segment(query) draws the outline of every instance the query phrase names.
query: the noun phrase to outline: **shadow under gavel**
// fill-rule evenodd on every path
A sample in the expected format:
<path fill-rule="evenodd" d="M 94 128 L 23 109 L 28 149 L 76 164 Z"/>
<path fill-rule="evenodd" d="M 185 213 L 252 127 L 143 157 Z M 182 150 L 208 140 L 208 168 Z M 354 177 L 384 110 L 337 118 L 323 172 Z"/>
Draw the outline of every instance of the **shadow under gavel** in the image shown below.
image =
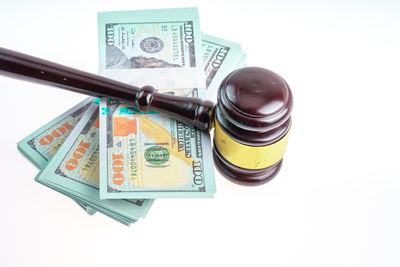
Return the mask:
<path fill-rule="evenodd" d="M 288 135 L 291 124 L 291 113 L 293 102 L 291 90 L 285 81 L 278 75 L 266 69 L 255 67 L 242 68 L 232 72 L 223 80 L 219 88 L 217 105 L 210 101 L 197 98 L 175 96 L 158 93 L 151 85 L 140 88 L 100 76 L 75 69 L 0 47 L 0 74 L 6 76 L 23 80 L 57 87 L 80 93 L 97 97 L 108 97 L 134 103 L 141 112 L 160 111 L 194 126 L 203 131 L 209 131 L 215 127 L 213 153 L 216 166 L 224 176 L 236 183 L 247 185 L 259 185 L 271 180 L 280 170 L 284 153 L 288 142 Z"/>

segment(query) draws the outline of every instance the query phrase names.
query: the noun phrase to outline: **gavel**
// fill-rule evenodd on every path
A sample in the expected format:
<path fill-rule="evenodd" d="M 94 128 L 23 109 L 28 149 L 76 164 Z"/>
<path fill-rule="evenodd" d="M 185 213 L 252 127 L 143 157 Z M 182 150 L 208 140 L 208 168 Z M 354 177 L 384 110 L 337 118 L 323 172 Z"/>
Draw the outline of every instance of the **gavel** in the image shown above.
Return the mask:
<path fill-rule="evenodd" d="M 286 149 L 291 123 L 291 113 L 293 105 L 293 99 L 291 91 L 284 79 L 277 74 L 264 68 L 254 67 L 242 68 L 234 71 L 224 78 L 218 90 L 216 105 L 208 100 L 197 98 L 168 95 L 157 92 L 153 86 L 144 86 L 140 88 L 97 75 L 3 48 L 0 48 L 0 74 L 14 78 L 57 87 L 84 94 L 97 97 L 106 97 L 124 101 L 135 104 L 140 111 L 145 113 L 151 110 L 163 112 L 189 124 L 203 131 L 210 131 L 215 127 L 213 153 L 214 161 L 221 174 L 235 183 L 245 185 L 259 185 L 270 181 L 280 170 L 284 153 Z"/>

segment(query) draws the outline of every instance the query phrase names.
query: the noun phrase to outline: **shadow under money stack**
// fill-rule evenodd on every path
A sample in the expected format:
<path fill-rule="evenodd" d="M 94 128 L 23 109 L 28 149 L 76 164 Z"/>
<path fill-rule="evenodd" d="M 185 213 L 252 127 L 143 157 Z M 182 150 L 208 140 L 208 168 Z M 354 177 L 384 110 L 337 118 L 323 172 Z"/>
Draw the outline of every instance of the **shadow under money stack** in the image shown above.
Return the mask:
<path fill-rule="evenodd" d="M 78 104 L 29 135 L 18 143 L 18 149 L 25 157 L 41 170 L 35 180 L 73 199 L 91 215 L 98 211 L 126 225 L 133 223 L 146 215 L 155 198 L 171 198 L 212 197 L 215 192 L 214 170 L 211 152 L 211 144 L 209 135 L 171 117 L 157 112 L 141 113 L 134 105 L 109 99 L 101 99 L 87 98 Z M 175 9 L 105 12 L 98 15 L 99 31 L 100 73 L 105 76 L 138 86 L 150 84 L 159 89 L 163 93 L 215 99 L 218 86 L 225 76 L 234 70 L 244 66 L 246 57 L 239 44 L 201 33 L 199 27 L 198 13 L 196 7 Z"/>

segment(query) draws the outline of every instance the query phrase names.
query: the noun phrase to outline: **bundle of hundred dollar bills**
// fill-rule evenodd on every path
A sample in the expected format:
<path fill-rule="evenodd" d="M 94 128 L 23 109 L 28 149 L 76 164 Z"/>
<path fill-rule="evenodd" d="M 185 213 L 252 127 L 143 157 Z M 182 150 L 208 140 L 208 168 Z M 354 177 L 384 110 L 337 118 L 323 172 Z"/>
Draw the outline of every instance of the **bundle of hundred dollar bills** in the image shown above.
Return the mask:
<path fill-rule="evenodd" d="M 141 113 L 133 104 L 109 99 L 100 99 L 89 97 L 30 134 L 18 143 L 19 152 L 41 170 L 35 180 L 71 198 L 90 215 L 98 211 L 126 225 L 130 225 L 146 215 L 156 198 L 173 198 L 212 197 L 216 191 L 209 133 L 203 133 L 180 121 L 158 112 Z M 152 85 L 161 93 L 207 98 L 215 101 L 218 87 L 225 76 L 234 70 L 245 65 L 246 57 L 239 44 L 201 33 L 199 25 L 199 16 L 196 8 L 167 9 L 109 12 L 98 13 L 99 49 L 99 73 L 104 76 L 137 86 Z"/>

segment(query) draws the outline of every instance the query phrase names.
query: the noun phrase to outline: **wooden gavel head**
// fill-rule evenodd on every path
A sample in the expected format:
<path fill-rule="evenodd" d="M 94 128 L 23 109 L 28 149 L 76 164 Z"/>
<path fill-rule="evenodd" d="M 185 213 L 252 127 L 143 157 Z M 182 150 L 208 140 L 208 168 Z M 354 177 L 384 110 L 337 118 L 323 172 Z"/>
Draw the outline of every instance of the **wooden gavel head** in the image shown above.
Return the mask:
<path fill-rule="evenodd" d="M 234 71 L 225 78 L 221 84 L 218 93 L 218 101 L 215 108 L 214 160 L 218 168 L 223 175 L 236 183 L 248 185 L 257 185 L 265 183 L 272 179 L 280 170 L 282 163 L 282 159 L 288 140 L 288 135 L 291 124 L 291 113 L 293 105 L 292 93 L 288 85 L 280 76 L 273 72 L 262 68 L 254 67 L 248 67 Z"/>
<path fill-rule="evenodd" d="M 214 125 L 214 157 L 216 165 L 223 175 L 239 184 L 252 185 L 262 184 L 273 178 L 280 170 L 288 139 L 288 134 L 291 124 L 290 114 L 293 106 L 292 94 L 288 85 L 280 76 L 266 69 L 254 67 L 243 68 L 233 72 L 226 77 L 221 84 L 218 93 L 218 101 L 216 105 L 210 101 L 196 98 L 188 98 L 157 93 L 155 88 L 148 86 L 140 88 L 79 70 L 3 48 L 0 48 L 0 74 L 10 77 L 61 88 L 98 97 L 109 97 L 134 103 L 140 111 L 145 112 L 155 110 L 166 113 L 190 124 L 201 130 L 210 130 Z"/>

